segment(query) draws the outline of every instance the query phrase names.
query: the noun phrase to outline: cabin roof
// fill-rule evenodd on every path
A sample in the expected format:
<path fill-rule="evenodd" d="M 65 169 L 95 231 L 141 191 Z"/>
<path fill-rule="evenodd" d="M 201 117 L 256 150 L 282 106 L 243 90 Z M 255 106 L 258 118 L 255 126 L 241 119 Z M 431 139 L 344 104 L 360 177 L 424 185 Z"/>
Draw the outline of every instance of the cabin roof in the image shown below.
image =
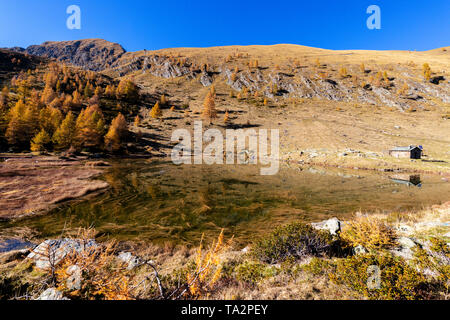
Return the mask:
<path fill-rule="evenodd" d="M 418 147 L 418 146 L 411 145 L 406 147 L 403 146 L 395 147 L 390 150 L 393 151 L 400 151 L 409 152 L 417 148 L 421 150 L 422 150 L 421 146 Z"/>

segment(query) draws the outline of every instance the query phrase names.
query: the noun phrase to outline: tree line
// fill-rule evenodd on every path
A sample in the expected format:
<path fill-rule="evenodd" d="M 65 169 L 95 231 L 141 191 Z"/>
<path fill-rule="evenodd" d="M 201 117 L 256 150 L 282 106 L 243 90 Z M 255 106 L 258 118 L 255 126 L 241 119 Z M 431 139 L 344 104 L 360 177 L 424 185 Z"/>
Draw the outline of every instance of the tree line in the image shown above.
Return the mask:
<path fill-rule="evenodd" d="M 80 70 L 56 64 L 50 64 L 49 70 L 41 73 L 38 69 L 20 73 L 12 79 L 10 85 L 2 88 L 0 95 L 0 139 L 3 150 L 43 152 L 41 151 L 62 151 L 70 149 L 77 151 L 97 151 L 102 150 L 110 152 L 120 151 L 129 134 L 127 121 L 121 110 L 123 106 L 138 103 L 140 95 L 138 87 L 130 80 L 121 80 L 117 85 L 105 77 L 93 72 Z M 108 126 L 102 107 L 115 102 L 118 106 L 114 117 Z"/>

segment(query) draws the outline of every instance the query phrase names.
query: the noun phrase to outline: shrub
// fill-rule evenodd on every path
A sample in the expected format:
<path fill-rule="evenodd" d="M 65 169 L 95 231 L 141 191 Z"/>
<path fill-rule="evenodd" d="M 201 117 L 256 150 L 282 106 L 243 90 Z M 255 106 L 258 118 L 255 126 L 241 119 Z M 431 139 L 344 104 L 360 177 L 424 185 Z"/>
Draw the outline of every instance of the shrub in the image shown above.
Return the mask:
<path fill-rule="evenodd" d="M 439 287 L 448 294 L 450 287 L 450 250 L 446 243 L 440 239 L 436 238 L 430 238 L 431 244 L 431 252 L 430 254 L 422 248 L 414 247 L 414 258 L 412 263 L 417 269 L 422 270 L 429 269 L 433 274 L 438 286 Z"/>
<path fill-rule="evenodd" d="M 243 263 L 238 265 L 235 269 L 236 276 L 237 280 L 242 281 L 253 284 L 255 284 L 266 278 L 268 278 L 277 275 L 279 270 L 272 266 L 268 266 L 258 262 L 246 261 Z"/>
<path fill-rule="evenodd" d="M 418 272 L 401 259 L 390 255 L 378 255 L 366 254 L 338 260 L 335 272 L 330 273 L 330 279 L 335 283 L 345 285 L 370 299 L 401 300 L 410 300 L 424 298 L 422 290 L 426 284 L 426 280 L 423 275 Z M 377 266 L 380 271 L 380 284 L 379 288 L 369 288 L 368 283 L 369 277 L 373 275 L 369 270 L 369 266 Z"/>
<path fill-rule="evenodd" d="M 426 80 L 429 81 L 431 77 L 431 69 L 428 63 L 424 63 L 423 66 L 423 75 Z"/>
<path fill-rule="evenodd" d="M 327 231 L 318 231 L 306 224 L 297 222 L 285 226 L 279 227 L 272 232 L 269 236 L 258 241 L 253 247 L 252 254 L 261 261 L 272 264 L 282 262 L 289 258 L 299 260 L 307 256 L 319 256 L 331 252 L 333 245 L 332 237 Z"/>
<path fill-rule="evenodd" d="M 361 217 L 346 224 L 341 233 L 341 239 L 353 247 L 360 245 L 368 249 L 378 249 L 391 247 L 395 242 L 395 233 L 388 225 L 378 219 L 370 217 Z"/>
<path fill-rule="evenodd" d="M 346 78 L 347 76 L 347 69 L 345 67 L 341 67 L 339 71 L 339 76 L 340 74 L 341 78 Z"/>
<path fill-rule="evenodd" d="M 330 270 L 333 265 L 327 260 L 315 257 L 313 257 L 309 263 L 301 266 L 301 270 L 312 274 L 316 276 L 324 275 L 330 273 Z"/>
<path fill-rule="evenodd" d="M 185 285 L 186 288 L 184 292 L 188 294 L 193 298 L 198 298 L 210 291 L 221 276 L 222 272 L 222 262 L 220 256 L 223 253 L 229 248 L 232 238 L 226 243 L 224 243 L 224 239 L 223 228 L 216 242 L 215 240 L 206 251 L 203 247 L 203 234 L 200 245 L 197 250 L 194 270 L 187 274 L 187 281 Z"/>
<path fill-rule="evenodd" d="M 64 258 L 62 262 L 57 265 L 54 273 L 56 276 L 56 285 L 59 290 L 64 292 L 73 299 L 94 300 L 128 300 L 132 298 L 130 293 L 129 278 L 123 265 L 117 264 L 116 254 L 116 242 L 110 241 L 97 247 L 91 247 L 83 246 L 83 250 L 80 253 L 75 251 Z M 78 269 L 80 274 L 80 282 L 78 288 L 72 288 L 69 284 L 72 280 L 72 274 L 71 270 L 75 265 Z M 91 229 L 81 231 L 81 240 L 85 243 L 91 238 L 95 231 Z"/>

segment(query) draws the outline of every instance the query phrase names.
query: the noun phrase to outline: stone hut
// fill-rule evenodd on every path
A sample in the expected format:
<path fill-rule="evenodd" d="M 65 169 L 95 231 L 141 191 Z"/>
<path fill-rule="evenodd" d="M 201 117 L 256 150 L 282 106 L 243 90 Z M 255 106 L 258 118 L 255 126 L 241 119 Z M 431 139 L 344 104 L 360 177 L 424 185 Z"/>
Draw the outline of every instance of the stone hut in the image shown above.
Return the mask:
<path fill-rule="evenodd" d="M 423 147 L 422 149 L 422 146 L 417 146 L 411 145 L 407 147 L 396 147 L 390 150 L 389 151 L 389 155 L 390 155 L 397 158 L 421 159 Z"/>

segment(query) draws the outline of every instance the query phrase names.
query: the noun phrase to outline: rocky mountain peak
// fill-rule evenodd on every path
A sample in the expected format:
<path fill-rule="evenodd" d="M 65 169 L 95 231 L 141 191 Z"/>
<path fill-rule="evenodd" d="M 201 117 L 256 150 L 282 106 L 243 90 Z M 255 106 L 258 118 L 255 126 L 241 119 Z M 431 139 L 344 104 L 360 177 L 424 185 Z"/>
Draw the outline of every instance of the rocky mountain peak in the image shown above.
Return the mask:
<path fill-rule="evenodd" d="M 103 70 L 109 67 L 127 51 L 119 44 L 100 39 L 83 39 L 85 40 L 63 41 L 49 41 L 45 42 L 40 45 L 32 45 L 25 49 L 19 48 L 11 48 L 10 50 L 18 52 L 24 52 L 32 55 L 56 59 L 58 61 L 75 65 L 88 70 L 99 71 Z"/>

